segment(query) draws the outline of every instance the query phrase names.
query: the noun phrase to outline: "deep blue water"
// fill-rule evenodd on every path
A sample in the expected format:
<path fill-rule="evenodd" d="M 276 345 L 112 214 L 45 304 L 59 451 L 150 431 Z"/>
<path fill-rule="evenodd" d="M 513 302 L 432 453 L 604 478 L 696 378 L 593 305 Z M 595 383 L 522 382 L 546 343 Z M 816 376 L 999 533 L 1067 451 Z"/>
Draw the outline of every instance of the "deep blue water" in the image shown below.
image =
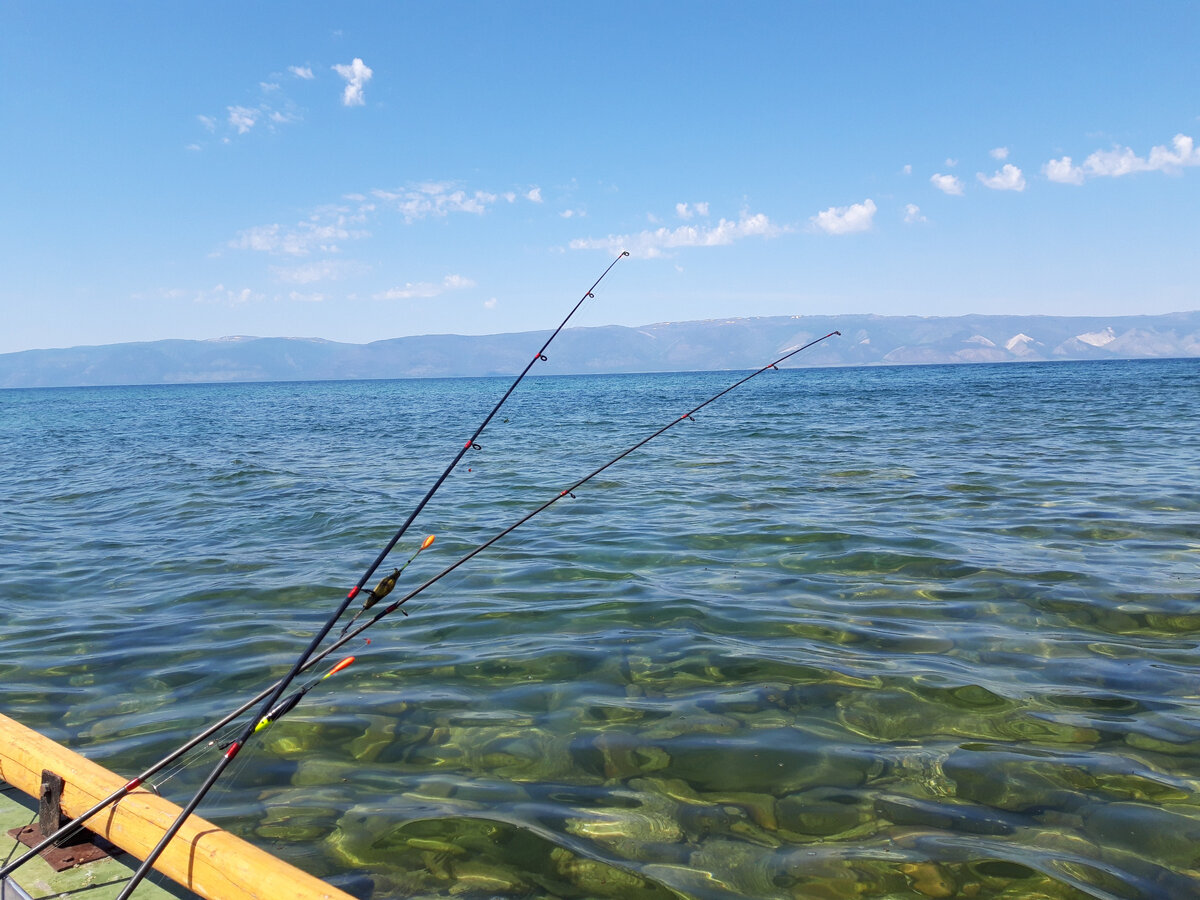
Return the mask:
<path fill-rule="evenodd" d="M 453 573 L 352 643 L 357 660 L 244 752 L 202 814 L 353 892 L 381 897 L 1159 898 L 1200 896 L 1200 587 L 1200 360 L 769 371 L 639 450 Z M 121 772 L 134 775 L 196 729 L 279 677 L 502 393 L 508 378 L 0 391 L 0 710 Z M 410 567 L 399 591 L 426 578 L 737 377 L 729 372 L 670 375 L 533 378 L 524 383 L 391 557 L 397 566 L 429 532 L 438 541 Z M 204 755 L 161 787 L 180 802 L 215 761 Z"/>

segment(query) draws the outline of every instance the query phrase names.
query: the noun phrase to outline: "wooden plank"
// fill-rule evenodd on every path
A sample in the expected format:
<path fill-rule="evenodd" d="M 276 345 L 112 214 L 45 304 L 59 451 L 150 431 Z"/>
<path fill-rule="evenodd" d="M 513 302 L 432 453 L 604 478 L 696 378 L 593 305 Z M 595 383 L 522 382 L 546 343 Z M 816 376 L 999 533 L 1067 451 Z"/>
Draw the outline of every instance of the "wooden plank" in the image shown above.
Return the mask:
<path fill-rule="evenodd" d="M 193 815 L 161 856 L 154 868 L 179 884 L 209 900 L 353 900 L 347 894 Z M 78 815 L 125 784 L 126 780 L 0 713 L 0 778 L 32 797 L 38 796 L 42 769 L 50 769 L 65 780 L 61 807 L 68 816 Z M 141 789 L 93 817 L 87 827 L 141 860 L 146 856 L 181 811 L 175 804 Z"/>

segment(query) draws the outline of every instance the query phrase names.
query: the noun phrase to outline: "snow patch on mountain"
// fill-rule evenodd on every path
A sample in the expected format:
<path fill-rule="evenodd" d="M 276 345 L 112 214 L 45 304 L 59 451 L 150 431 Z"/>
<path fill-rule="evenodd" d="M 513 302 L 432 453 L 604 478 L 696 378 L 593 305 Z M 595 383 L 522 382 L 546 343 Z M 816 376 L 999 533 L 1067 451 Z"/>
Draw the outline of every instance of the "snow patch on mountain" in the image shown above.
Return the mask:
<path fill-rule="evenodd" d="M 1076 335 L 1076 339 L 1097 348 L 1102 347 L 1110 343 L 1117 338 L 1112 326 L 1108 326 L 1102 331 L 1092 332 Z"/>

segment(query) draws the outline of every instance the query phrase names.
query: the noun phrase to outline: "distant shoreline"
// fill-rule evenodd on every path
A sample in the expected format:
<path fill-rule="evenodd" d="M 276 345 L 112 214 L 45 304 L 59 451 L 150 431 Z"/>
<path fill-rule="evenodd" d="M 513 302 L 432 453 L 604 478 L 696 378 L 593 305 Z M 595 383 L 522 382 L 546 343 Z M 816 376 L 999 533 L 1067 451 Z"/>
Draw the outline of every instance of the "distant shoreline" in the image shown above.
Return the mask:
<path fill-rule="evenodd" d="M 762 317 L 664 323 L 639 327 L 607 326 L 565 329 L 556 341 L 554 354 L 531 371 L 531 375 L 581 375 L 750 370 L 822 333 L 839 330 L 843 336 L 829 340 L 787 363 L 799 367 L 835 367 L 1030 362 L 1111 359 L 1200 358 L 1200 311 L 1152 316 L 1088 317 L 1025 316 L 893 317 L 867 315 Z M 177 339 L 0 354 L 0 388 L 124 386 L 165 384 L 293 382 L 509 376 L 528 364 L 530 350 L 547 331 L 475 336 L 426 334 L 353 345 L 312 338 L 240 338 L 199 341 Z"/>

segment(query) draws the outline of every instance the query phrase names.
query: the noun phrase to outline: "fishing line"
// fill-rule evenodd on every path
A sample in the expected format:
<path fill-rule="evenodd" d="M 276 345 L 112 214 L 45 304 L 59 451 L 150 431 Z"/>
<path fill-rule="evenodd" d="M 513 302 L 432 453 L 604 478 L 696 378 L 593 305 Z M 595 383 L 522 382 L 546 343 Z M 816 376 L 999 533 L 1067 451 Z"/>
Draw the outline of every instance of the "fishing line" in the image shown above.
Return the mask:
<path fill-rule="evenodd" d="M 509 397 L 536 363 L 547 361 L 545 351 L 587 299 L 593 297 L 595 289 L 617 262 L 630 254 L 623 250 L 608 266 L 579 300 L 505 392 L 393 536 L 300 655 L 287 675 L 279 681 L 263 704 L 258 722 L 251 721 L 218 762 L 211 773 L 144 861 L 118 896 L 116 900 L 126 900 L 208 792 L 259 725 L 279 701 L 283 692 L 299 673 L 313 654 L 419 514 L 469 450 L 480 449 L 478 438 Z M 375 595 L 369 592 L 368 599 Z"/>

